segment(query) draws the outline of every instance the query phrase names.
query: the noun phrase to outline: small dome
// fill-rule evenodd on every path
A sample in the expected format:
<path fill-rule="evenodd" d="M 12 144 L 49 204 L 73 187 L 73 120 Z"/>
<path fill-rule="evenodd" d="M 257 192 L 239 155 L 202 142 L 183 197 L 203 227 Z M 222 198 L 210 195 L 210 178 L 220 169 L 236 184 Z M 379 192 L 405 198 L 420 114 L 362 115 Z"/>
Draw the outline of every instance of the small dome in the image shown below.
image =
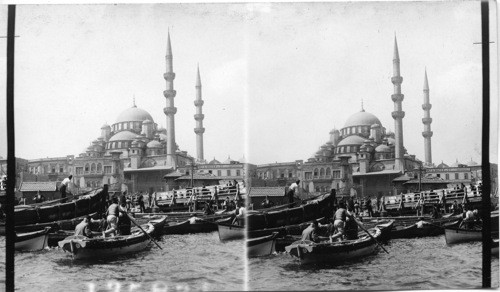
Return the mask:
<path fill-rule="evenodd" d="M 120 132 L 119 132 L 110 138 L 109 142 L 116 141 L 127 141 L 136 139 L 136 134 L 129 131 L 122 131 Z"/>
<path fill-rule="evenodd" d="M 448 168 L 449 166 L 448 165 L 443 163 L 442 161 L 441 164 L 438 165 L 437 168 Z"/>
<path fill-rule="evenodd" d="M 152 142 L 151 140 L 148 144 L 147 142 L 147 147 L 150 148 L 162 148 L 162 144 L 158 141 L 154 140 Z"/>
<path fill-rule="evenodd" d="M 366 125 L 370 126 L 376 124 L 382 125 L 379 119 L 374 115 L 363 110 L 357 113 L 356 113 L 347 119 L 346 123 L 345 123 L 344 127 L 357 126 Z"/>
<path fill-rule="evenodd" d="M 245 157 L 244 156 L 238 160 L 240 163 L 247 163 L 247 161 Z"/>
<path fill-rule="evenodd" d="M 333 129 L 328 133 L 330 134 L 339 133 L 339 130 L 335 128 Z"/>
<path fill-rule="evenodd" d="M 139 142 L 136 140 L 134 140 L 131 144 L 132 147 L 138 147 Z"/>
<path fill-rule="evenodd" d="M 380 124 L 373 124 L 371 127 L 371 129 L 373 129 L 380 128 Z"/>
<path fill-rule="evenodd" d="M 147 119 L 143 121 L 143 124 L 152 124 L 153 122 L 151 120 Z"/>
<path fill-rule="evenodd" d="M 389 145 L 395 145 L 396 144 L 396 140 L 392 138 L 387 138 L 387 141 Z"/>
<path fill-rule="evenodd" d="M 105 124 L 100 128 L 103 129 L 107 129 L 111 127 L 107 124 Z"/>
<path fill-rule="evenodd" d="M 153 121 L 153 119 L 150 114 L 146 111 L 142 109 L 138 108 L 134 105 L 133 107 L 127 109 L 121 113 L 118 117 L 116 121 L 116 123 L 135 121 L 142 121 L 140 122 L 147 120 Z"/>
<path fill-rule="evenodd" d="M 213 160 L 208 163 L 210 164 L 221 164 L 219 161 L 214 158 Z"/>
<path fill-rule="evenodd" d="M 480 165 L 471 159 L 472 160 L 468 162 L 467 165 L 470 166 L 476 166 Z"/>
<path fill-rule="evenodd" d="M 352 145 L 362 145 L 365 139 L 359 136 L 355 135 L 351 135 L 340 141 L 337 146 Z"/>
<path fill-rule="evenodd" d="M 167 136 L 164 134 L 160 133 L 159 135 L 160 141 L 166 141 L 167 140 Z"/>
<path fill-rule="evenodd" d="M 391 152 L 391 148 L 387 145 L 383 144 L 380 145 L 375 148 L 376 153 L 377 152 Z"/>
<path fill-rule="evenodd" d="M 226 160 L 222 163 L 225 164 L 230 164 L 235 161 L 231 159 L 229 155 L 227 160 L 226 158 Z"/>
<path fill-rule="evenodd" d="M 463 164 L 457 161 L 459 160 L 456 160 L 452 165 L 451 163 L 451 167 L 459 167 L 459 165 Z"/>

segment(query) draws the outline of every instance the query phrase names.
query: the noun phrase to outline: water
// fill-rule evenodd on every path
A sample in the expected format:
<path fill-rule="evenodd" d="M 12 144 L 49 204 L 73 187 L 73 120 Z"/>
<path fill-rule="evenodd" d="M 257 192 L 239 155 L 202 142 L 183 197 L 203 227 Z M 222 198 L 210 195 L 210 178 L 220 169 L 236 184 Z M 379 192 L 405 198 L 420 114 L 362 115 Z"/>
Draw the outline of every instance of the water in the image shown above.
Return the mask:
<path fill-rule="evenodd" d="M 381 251 L 369 257 L 336 266 L 320 265 L 300 265 L 298 259 L 285 253 L 280 253 L 261 258 L 249 259 L 249 277 L 248 288 L 252 290 L 402 290 L 425 289 L 465 289 L 480 288 L 482 284 L 482 268 L 481 242 L 459 244 L 451 246 L 446 245 L 444 235 L 417 239 L 401 239 L 391 240 L 385 247 L 390 254 Z M 499 263 L 498 258 L 492 258 L 492 287 L 499 287 Z"/>
<path fill-rule="evenodd" d="M 152 291 L 156 288 L 161 291 L 236 290 L 243 290 L 245 269 L 244 264 L 244 246 L 243 241 L 233 241 L 220 243 L 217 232 L 212 233 L 181 235 L 165 235 L 158 242 L 163 249 L 161 250 L 153 244 L 146 250 L 132 255 L 122 256 L 113 260 L 83 261 L 73 261 L 70 255 L 58 248 L 53 248 L 37 252 L 15 253 L 15 287 L 19 291 Z M 3 251 L 0 255 L 0 291 L 5 285 L 5 254 Z M 5 237 L 0 237 L 0 250 L 5 251 Z"/>

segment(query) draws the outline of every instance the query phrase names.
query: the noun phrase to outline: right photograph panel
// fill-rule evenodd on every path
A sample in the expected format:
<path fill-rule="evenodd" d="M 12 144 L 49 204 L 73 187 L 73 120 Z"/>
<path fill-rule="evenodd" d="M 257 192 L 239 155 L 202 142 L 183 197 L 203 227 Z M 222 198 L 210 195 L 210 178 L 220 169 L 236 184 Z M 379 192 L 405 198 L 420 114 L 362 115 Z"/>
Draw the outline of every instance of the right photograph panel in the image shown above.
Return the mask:
<path fill-rule="evenodd" d="M 498 230 L 497 65 L 496 54 L 492 54 L 491 114 L 490 177 L 485 179 L 482 169 L 482 45 L 489 45 L 491 52 L 496 52 L 496 6 L 490 2 L 490 44 L 482 44 L 480 2 L 463 1 L 459 2 L 397 2 L 267 3 L 247 4 L 249 15 L 246 25 L 248 84 L 246 111 L 248 115 L 248 160 L 257 166 L 249 175 L 246 214 L 247 280 L 249 290 L 385 290 L 472 289 L 482 287 L 482 214 L 491 212 L 491 287 L 499 287 Z M 491 206 L 482 209 L 483 180 L 491 181 Z"/>

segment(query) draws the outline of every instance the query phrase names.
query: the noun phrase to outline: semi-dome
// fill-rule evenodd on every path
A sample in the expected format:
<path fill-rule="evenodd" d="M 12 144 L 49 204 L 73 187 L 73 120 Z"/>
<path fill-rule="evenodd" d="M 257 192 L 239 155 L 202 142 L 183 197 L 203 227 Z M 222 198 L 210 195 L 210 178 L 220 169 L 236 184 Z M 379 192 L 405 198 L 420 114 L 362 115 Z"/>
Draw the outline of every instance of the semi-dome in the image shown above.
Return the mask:
<path fill-rule="evenodd" d="M 159 134 L 160 141 L 166 141 L 167 139 L 167 135 L 166 135 L 162 133 Z"/>
<path fill-rule="evenodd" d="M 393 138 L 389 138 L 391 137 L 387 138 L 387 141 L 389 145 L 395 145 L 396 144 L 396 140 Z"/>
<path fill-rule="evenodd" d="M 119 132 L 110 138 L 109 142 L 116 141 L 132 140 L 136 139 L 137 134 L 133 133 L 129 131 L 123 131 Z"/>
<path fill-rule="evenodd" d="M 116 123 L 135 121 L 142 121 L 140 122 L 147 120 L 153 121 L 153 119 L 151 115 L 146 111 L 142 109 L 138 108 L 134 105 L 133 107 L 127 109 L 121 113 L 118 117 L 116 121 Z"/>
<path fill-rule="evenodd" d="M 387 145 L 383 144 L 380 145 L 375 148 L 376 153 L 377 152 L 391 152 L 391 148 Z"/>
<path fill-rule="evenodd" d="M 148 144 L 147 142 L 147 147 L 150 148 L 162 148 L 162 144 L 158 141 L 154 140 L 152 142 L 151 140 Z"/>
<path fill-rule="evenodd" d="M 354 114 L 348 118 L 344 126 L 345 127 L 357 126 L 366 125 L 370 126 L 376 124 L 381 125 L 381 123 L 379 119 L 374 115 L 363 110 L 359 112 Z"/>
<path fill-rule="evenodd" d="M 355 135 L 350 135 L 352 136 L 349 136 L 340 141 L 337 146 L 352 145 L 362 145 L 365 139 L 359 136 Z"/>

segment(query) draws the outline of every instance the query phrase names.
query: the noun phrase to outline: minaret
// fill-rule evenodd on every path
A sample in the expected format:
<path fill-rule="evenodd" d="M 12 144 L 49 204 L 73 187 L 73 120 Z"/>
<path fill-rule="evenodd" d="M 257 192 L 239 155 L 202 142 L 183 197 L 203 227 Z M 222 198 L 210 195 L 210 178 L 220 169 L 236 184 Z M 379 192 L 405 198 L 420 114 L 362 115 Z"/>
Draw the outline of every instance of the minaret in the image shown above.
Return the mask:
<path fill-rule="evenodd" d="M 200 74 L 199 65 L 197 69 L 196 90 L 196 98 L 194 102 L 196 109 L 196 114 L 193 116 L 196 121 L 196 128 L 193 129 L 196 134 L 196 138 L 197 160 L 200 161 L 204 161 L 203 146 L 203 133 L 205 132 L 205 128 L 203 126 L 203 122 L 204 116 L 202 112 L 202 107 L 204 103 L 202 99 L 202 92 L 201 87 L 202 89 Z"/>
<path fill-rule="evenodd" d="M 403 120 L 405 113 L 402 109 L 402 101 L 404 100 L 404 96 L 401 92 L 401 86 L 403 79 L 400 75 L 400 61 L 399 56 L 396 36 L 395 35 L 394 46 L 393 69 L 393 76 L 391 80 L 394 86 L 394 94 L 391 95 L 392 100 L 394 103 L 394 111 L 392 112 L 392 116 L 395 121 L 395 170 L 404 171 L 404 157 L 403 134 Z"/>
<path fill-rule="evenodd" d="M 432 106 L 429 101 L 429 88 L 427 74 L 425 69 L 425 76 L 423 89 L 424 97 L 424 102 L 422 106 L 424 113 L 424 118 L 421 119 L 424 125 L 424 130 L 422 134 L 424 138 L 425 162 L 428 165 L 432 165 L 431 141 L 431 137 L 433 136 L 433 132 L 431 131 L 431 127 L 432 119 L 430 116 L 430 110 Z"/>
<path fill-rule="evenodd" d="M 166 148 L 167 160 L 167 164 L 172 166 L 176 169 L 176 164 L 175 153 L 176 149 L 175 136 L 175 124 L 174 117 L 178 109 L 174 105 L 174 99 L 176 95 L 174 88 L 173 80 L 175 79 L 175 74 L 173 71 L 173 58 L 170 39 L 170 35 L 168 31 L 167 49 L 166 54 L 166 73 L 164 74 L 164 78 L 166 81 L 166 89 L 163 93 L 166 100 L 166 107 L 164 108 L 164 112 L 167 118 L 166 126 L 167 128 L 167 143 Z"/>

